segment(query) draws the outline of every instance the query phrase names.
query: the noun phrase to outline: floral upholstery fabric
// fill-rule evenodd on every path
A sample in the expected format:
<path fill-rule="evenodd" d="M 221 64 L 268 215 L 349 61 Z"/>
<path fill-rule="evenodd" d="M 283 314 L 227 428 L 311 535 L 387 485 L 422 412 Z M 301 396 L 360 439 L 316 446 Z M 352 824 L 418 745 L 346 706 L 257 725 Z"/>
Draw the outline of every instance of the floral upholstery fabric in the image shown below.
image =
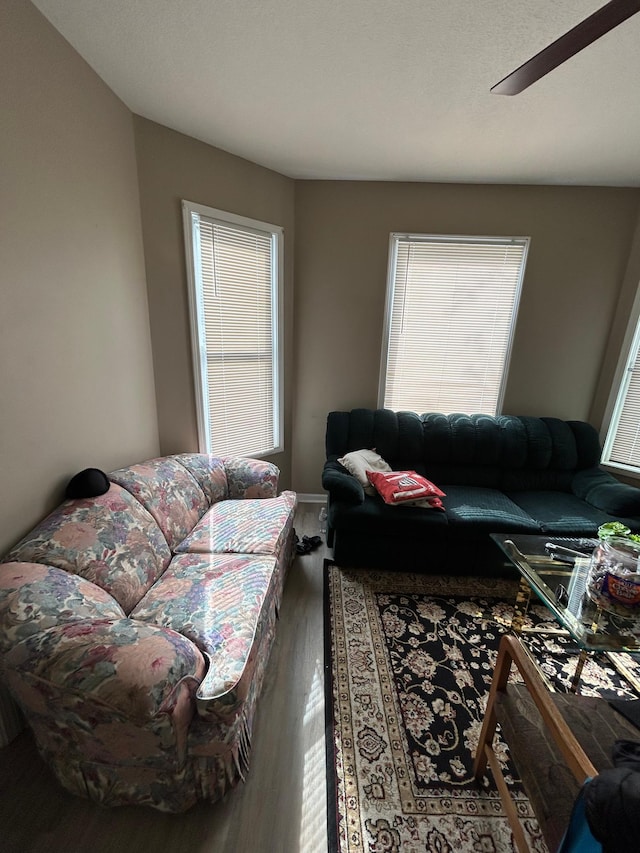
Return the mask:
<path fill-rule="evenodd" d="M 271 609 L 266 614 L 261 629 L 261 639 L 256 651 L 251 679 L 247 683 L 246 695 L 240 711 L 230 723 L 220 727 L 220 735 L 226 728 L 225 748 L 221 750 L 219 740 L 211 737 L 212 725 L 219 728 L 211 717 L 197 715 L 189 729 L 188 751 L 193 760 L 198 787 L 203 797 L 215 801 L 223 793 L 227 785 L 244 778 L 248 769 L 251 746 L 251 735 L 257 702 L 261 691 L 270 651 L 274 639 L 276 627 L 275 612 Z"/>
<path fill-rule="evenodd" d="M 199 684 L 205 672 L 205 661 L 196 646 L 178 632 L 125 618 L 117 620 L 100 619 L 60 625 L 29 637 L 12 648 L 5 656 L 5 665 L 9 671 L 24 673 L 51 684 L 58 689 L 90 694 L 94 703 L 101 703 L 125 715 L 134 722 L 143 723 L 170 707 L 175 689 L 185 677 L 194 678 Z"/>
<path fill-rule="evenodd" d="M 129 491 L 151 514 L 164 534 L 168 545 L 172 549 L 181 542 L 208 508 L 208 503 L 204 493 L 190 472 L 173 457 L 166 457 L 152 460 L 115 471 L 109 474 L 109 479 Z"/>
<path fill-rule="evenodd" d="M 78 576 L 54 567 L 30 563 L 0 563 L 0 652 L 7 651 L 15 645 L 28 637 L 60 624 L 93 619 L 122 619 L 125 614 L 115 599 L 100 587 Z"/>
<path fill-rule="evenodd" d="M 131 494 L 116 484 L 112 484 L 108 492 L 98 497 L 65 501 L 8 553 L 5 561 L 44 563 L 79 575 L 104 589 L 113 596 L 127 614 L 167 567 L 171 556 L 165 538 L 152 517 Z"/>
<path fill-rule="evenodd" d="M 224 461 L 229 489 L 228 495 L 230 499 L 265 498 L 273 498 L 277 497 L 279 472 L 278 468 L 274 465 L 265 461 L 240 457 L 224 457 Z"/>
<path fill-rule="evenodd" d="M 179 630 L 206 654 L 209 664 L 208 671 L 198 691 L 198 709 L 201 714 L 222 718 L 234 716 L 243 699 L 255 665 L 255 648 L 261 639 L 261 623 L 264 612 L 275 611 L 273 579 L 276 571 L 276 560 L 272 557 L 228 556 L 186 554 L 175 557 L 170 567 L 133 611 L 132 616 L 136 620 Z"/>
<path fill-rule="evenodd" d="M 61 629 L 52 629 L 53 664 L 40 659 L 39 654 L 48 652 L 38 644 L 34 647 L 17 646 L 5 661 L 4 674 L 12 692 L 27 715 L 40 752 L 63 785 L 72 792 L 111 806 L 126 803 L 146 804 L 165 811 L 182 811 L 197 799 L 197 790 L 180 791 L 179 784 L 193 775 L 187 752 L 188 733 L 194 717 L 195 693 L 205 669 L 204 660 L 196 647 L 183 637 L 146 626 L 137 626 L 132 634 L 132 620 L 95 624 L 93 638 L 104 641 L 104 662 L 100 661 L 99 646 L 88 647 L 87 634 L 71 637 L 61 634 Z M 160 663 L 141 674 L 136 663 L 135 646 L 139 644 Z M 130 702 L 128 697 L 139 697 L 148 692 L 148 700 Z M 170 676 L 162 684 L 161 675 L 163 669 Z M 73 673 L 73 664 L 79 664 L 79 673 Z M 127 645 L 132 638 L 139 642 Z M 66 652 L 72 651 L 67 663 Z"/>
<path fill-rule="evenodd" d="M 206 513 L 186 539 L 175 548 L 175 553 L 218 553 L 279 554 L 283 544 L 291 532 L 297 499 L 295 493 L 286 490 L 279 497 L 268 500 L 228 500 L 216 504 Z"/>
<path fill-rule="evenodd" d="M 156 715 L 143 731 L 124 717 L 80 699 L 60 701 L 60 697 L 48 684 L 43 688 L 48 707 L 56 701 L 56 719 L 61 721 L 59 741 L 67 737 L 73 745 L 72 756 L 65 743 L 64 749 L 41 750 L 63 787 L 80 796 L 88 796 L 105 806 L 132 804 L 149 806 L 172 813 L 185 811 L 199 799 L 215 802 L 247 774 L 254 717 L 275 632 L 275 620 L 271 613 L 256 654 L 256 663 L 241 711 L 230 724 L 196 715 L 191 718 L 194 688 L 185 679 L 182 683 L 181 706 L 178 702 L 172 713 Z M 85 743 L 74 724 L 74 716 L 85 719 L 89 713 L 97 721 L 95 738 L 85 729 Z M 49 743 L 54 740 L 49 728 L 51 720 L 48 714 L 34 717 L 47 731 L 43 741 Z M 182 762 L 183 750 L 179 745 L 186 737 L 186 758 Z M 176 752 L 181 760 L 171 760 Z M 185 715 L 190 722 L 183 724 Z"/>
<path fill-rule="evenodd" d="M 172 457 L 187 469 L 197 481 L 206 496 L 209 506 L 228 497 L 228 483 L 224 460 L 209 454 L 185 453 Z"/>
<path fill-rule="evenodd" d="M 18 544 L 0 565 L 0 675 L 33 730 L 39 751 L 65 789 L 105 805 L 137 804 L 180 813 L 201 799 L 218 800 L 247 773 L 254 715 L 273 639 L 287 569 L 292 556 L 295 495 L 287 492 L 277 498 L 278 469 L 269 463 L 244 458 L 181 454 L 113 472 L 109 491 L 103 496 L 65 502 Z M 254 549 L 254 553 L 170 553 L 189 535 L 211 504 L 220 511 L 212 528 L 222 547 Z M 210 541 L 207 521 L 203 541 Z"/>
<path fill-rule="evenodd" d="M 87 797 L 105 807 L 128 805 L 147 806 L 168 813 L 183 812 L 194 805 L 198 799 L 206 799 L 201 793 L 200 781 L 197 776 L 199 768 L 189 761 L 176 765 L 141 764 L 131 765 L 78 760 L 62 760 L 58 754 L 44 755 L 61 785 L 68 791 L 82 797 Z M 221 799 L 231 784 L 222 766 L 217 772 L 218 783 L 211 791 L 211 800 Z M 156 738 L 168 742 L 166 734 L 172 735 L 169 721 L 166 721 L 164 732 L 158 731 Z M 131 728 L 131 743 L 135 743 L 140 731 Z"/>

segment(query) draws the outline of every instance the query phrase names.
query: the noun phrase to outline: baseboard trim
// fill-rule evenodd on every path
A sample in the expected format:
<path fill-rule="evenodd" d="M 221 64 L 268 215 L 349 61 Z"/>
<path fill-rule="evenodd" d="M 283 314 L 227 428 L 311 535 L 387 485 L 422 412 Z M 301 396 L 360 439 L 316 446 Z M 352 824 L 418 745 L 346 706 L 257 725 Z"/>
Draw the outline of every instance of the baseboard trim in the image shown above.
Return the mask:
<path fill-rule="evenodd" d="M 297 493 L 298 502 L 303 503 L 315 503 L 322 504 L 326 503 L 327 499 L 327 494 L 317 494 Z"/>

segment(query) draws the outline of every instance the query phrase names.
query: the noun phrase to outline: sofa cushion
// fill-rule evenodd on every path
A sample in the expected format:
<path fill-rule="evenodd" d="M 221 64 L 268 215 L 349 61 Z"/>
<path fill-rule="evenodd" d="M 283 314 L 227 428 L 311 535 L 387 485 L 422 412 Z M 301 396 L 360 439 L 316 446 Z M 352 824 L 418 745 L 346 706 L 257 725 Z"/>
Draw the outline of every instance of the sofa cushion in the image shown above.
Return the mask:
<path fill-rule="evenodd" d="M 477 531 L 498 532 L 503 531 L 540 533 L 540 528 L 536 521 L 523 509 L 512 501 L 508 496 L 497 490 L 473 486 L 463 486 L 442 484 L 447 496 L 443 502 L 445 507 L 447 519 L 452 527 L 472 527 Z"/>
<path fill-rule="evenodd" d="M 175 553 L 234 553 L 278 555 L 291 530 L 296 504 L 296 494 L 286 490 L 278 498 L 260 499 L 226 500 L 213 505 L 191 532 L 175 549 Z"/>
<path fill-rule="evenodd" d="M 393 506 L 385 504 L 378 495 L 372 497 L 366 495 L 362 504 L 357 505 L 333 502 L 329 507 L 328 516 L 329 525 L 337 530 L 348 530 L 374 539 L 380 535 L 402 537 L 402 542 L 406 538 L 427 537 L 433 531 L 443 532 L 448 526 L 446 514 L 415 506 Z"/>
<path fill-rule="evenodd" d="M 573 433 L 576 444 L 577 456 L 577 469 L 588 469 L 600 465 L 602 448 L 600 443 L 599 432 L 590 424 L 583 421 L 567 421 Z"/>
<path fill-rule="evenodd" d="M 229 495 L 229 488 L 224 460 L 211 454 L 186 453 L 173 456 L 175 460 L 185 467 L 198 483 L 205 495 L 210 506 L 218 501 L 226 499 Z"/>
<path fill-rule="evenodd" d="M 573 471 L 549 469 L 527 469 L 500 470 L 500 477 L 496 487 L 507 493 L 527 491 L 559 491 L 571 494 L 574 475 Z"/>
<path fill-rule="evenodd" d="M 365 493 L 371 495 L 375 494 L 375 488 L 373 483 L 369 479 L 368 472 L 389 472 L 392 470 L 390 465 L 374 450 L 362 449 L 363 450 L 352 451 L 339 458 L 337 460 L 351 475 L 355 477 L 362 486 Z"/>
<path fill-rule="evenodd" d="M 164 534 L 168 545 L 172 549 L 183 540 L 207 509 L 209 505 L 202 489 L 191 473 L 173 457 L 166 457 L 151 460 L 109 473 L 110 481 L 117 483 L 131 493 L 151 514 Z"/>
<path fill-rule="evenodd" d="M 232 499 L 260 499 L 276 497 L 278 492 L 279 470 L 277 466 L 264 460 L 234 456 L 223 457 L 228 483 L 228 496 Z"/>
<path fill-rule="evenodd" d="M 520 420 L 511 416 L 500 416 L 496 418 L 482 414 L 465 415 L 460 413 L 447 415 L 436 413 L 427 413 L 421 416 L 424 432 L 423 458 L 427 463 L 467 469 L 482 468 L 492 469 L 498 466 L 520 467 L 526 463 L 527 445 L 525 428 Z"/>
<path fill-rule="evenodd" d="M 110 593 L 127 614 L 167 567 L 171 557 L 165 538 L 151 515 L 130 493 L 113 482 L 108 492 L 93 498 L 66 501 L 58 507 L 9 552 L 5 561 L 42 563 L 80 575 Z"/>
<path fill-rule="evenodd" d="M 174 629 L 193 641 L 209 659 L 208 672 L 198 692 L 199 698 L 206 702 L 224 697 L 222 707 L 225 713 L 232 714 L 236 712 L 245 694 L 255 662 L 251 652 L 260 642 L 260 627 L 263 614 L 275 605 L 276 559 L 270 556 L 192 554 L 177 555 L 169 568 L 133 611 L 132 619 Z"/>
<path fill-rule="evenodd" d="M 557 491 L 532 491 L 520 492 L 507 492 L 508 497 L 524 511 L 539 521 L 541 531 L 557 536 L 592 536 L 599 525 L 611 520 L 611 517 L 573 495 Z"/>
<path fill-rule="evenodd" d="M 40 564 L 11 562 L 0 564 L 0 652 L 4 652 L 27 637 L 59 624 L 82 621 L 88 619 L 120 619 L 125 615 L 121 607 L 113 597 L 100 587 L 81 577 L 61 569 Z"/>

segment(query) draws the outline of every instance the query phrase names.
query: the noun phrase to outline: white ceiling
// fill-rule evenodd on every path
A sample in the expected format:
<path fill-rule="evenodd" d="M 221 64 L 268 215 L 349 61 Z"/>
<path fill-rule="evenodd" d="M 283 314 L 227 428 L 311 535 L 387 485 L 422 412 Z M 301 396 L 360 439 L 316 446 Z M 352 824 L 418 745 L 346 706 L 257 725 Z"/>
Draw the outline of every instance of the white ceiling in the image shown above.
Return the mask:
<path fill-rule="evenodd" d="M 305 0 L 34 0 L 35 4 L 134 113 L 295 178 L 640 186 L 640 14 L 635 15 L 521 94 L 512 97 L 489 94 L 489 87 L 603 4 L 603 0 Z"/>

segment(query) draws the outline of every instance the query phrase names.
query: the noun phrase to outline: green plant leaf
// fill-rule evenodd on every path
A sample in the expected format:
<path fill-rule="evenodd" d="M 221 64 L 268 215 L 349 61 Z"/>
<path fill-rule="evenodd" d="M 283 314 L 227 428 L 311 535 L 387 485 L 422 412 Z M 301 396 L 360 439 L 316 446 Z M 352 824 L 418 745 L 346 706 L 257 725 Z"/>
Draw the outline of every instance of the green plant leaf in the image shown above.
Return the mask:
<path fill-rule="evenodd" d="M 609 522 L 602 525 L 598 528 L 598 538 L 605 540 L 614 537 L 628 537 L 631 533 L 630 528 L 620 522 Z"/>

